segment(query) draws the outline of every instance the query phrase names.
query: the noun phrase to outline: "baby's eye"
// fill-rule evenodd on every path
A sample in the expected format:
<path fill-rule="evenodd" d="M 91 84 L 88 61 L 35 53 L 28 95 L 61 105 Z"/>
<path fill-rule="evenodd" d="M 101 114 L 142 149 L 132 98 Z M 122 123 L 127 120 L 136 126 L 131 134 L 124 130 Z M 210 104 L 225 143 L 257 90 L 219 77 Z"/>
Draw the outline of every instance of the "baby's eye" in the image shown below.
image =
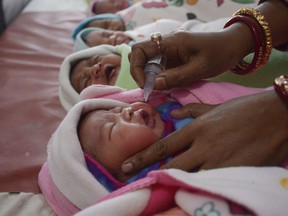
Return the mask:
<path fill-rule="evenodd" d="M 105 31 L 103 34 L 104 39 L 105 38 L 108 38 L 114 33 L 112 32 L 109 30 L 110 31 Z M 106 29 L 108 26 L 107 24 Z"/>
<path fill-rule="evenodd" d="M 86 77 L 84 81 L 84 88 L 85 88 L 91 85 L 92 84 L 91 81 L 90 77 Z"/>
<path fill-rule="evenodd" d="M 116 124 L 116 122 L 112 122 L 110 123 L 109 124 L 109 139 L 111 140 L 113 129 Z"/>
<path fill-rule="evenodd" d="M 116 107 L 110 110 L 114 113 L 121 113 L 123 109 L 123 107 Z"/>

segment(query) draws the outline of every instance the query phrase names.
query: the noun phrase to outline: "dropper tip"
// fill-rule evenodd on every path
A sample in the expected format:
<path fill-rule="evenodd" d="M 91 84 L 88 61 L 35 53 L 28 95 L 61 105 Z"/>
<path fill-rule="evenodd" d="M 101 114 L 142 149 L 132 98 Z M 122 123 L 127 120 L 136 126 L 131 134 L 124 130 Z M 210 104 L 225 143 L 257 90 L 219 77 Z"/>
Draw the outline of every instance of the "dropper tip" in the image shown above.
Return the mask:
<path fill-rule="evenodd" d="M 145 92 L 144 92 L 143 96 L 144 102 L 147 102 L 149 97 L 149 93 Z"/>

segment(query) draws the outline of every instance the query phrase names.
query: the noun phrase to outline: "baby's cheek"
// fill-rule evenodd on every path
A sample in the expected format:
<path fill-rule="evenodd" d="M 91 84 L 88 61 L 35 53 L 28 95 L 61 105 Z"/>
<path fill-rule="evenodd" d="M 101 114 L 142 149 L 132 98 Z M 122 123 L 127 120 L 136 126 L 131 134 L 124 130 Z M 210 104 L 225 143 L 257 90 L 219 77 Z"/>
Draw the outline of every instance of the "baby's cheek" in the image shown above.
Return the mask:
<path fill-rule="evenodd" d="M 155 133 L 158 140 L 162 137 L 163 134 L 165 129 L 165 125 L 164 122 L 163 122 L 159 120 L 156 124 L 155 126 L 154 133 Z"/>
<path fill-rule="evenodd" d="M 128 144 L 127 149 L 131 155 L 139 152 L 144 149 L 148 147 L 159 139 L 157 137 L 154 132 L 148 131 L 150 132 L 134 133 L 133 135 L 131 134 L 133 137 L 132 136 L 130 140 L 133 141 L 126 144 Z"/>

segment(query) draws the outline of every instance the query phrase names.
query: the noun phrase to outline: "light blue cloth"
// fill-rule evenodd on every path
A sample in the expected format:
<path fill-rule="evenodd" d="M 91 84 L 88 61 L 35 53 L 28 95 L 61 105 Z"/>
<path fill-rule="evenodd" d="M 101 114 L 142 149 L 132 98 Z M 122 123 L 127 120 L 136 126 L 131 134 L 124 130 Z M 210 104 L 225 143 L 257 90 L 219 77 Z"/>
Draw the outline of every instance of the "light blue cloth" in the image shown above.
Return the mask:
<path fill-rule="evenodd" d="M 74 52 L 80 51 L 89 48 L 89 46 L 85 43 L 84 39 L 87 35 L 88 34 L 93 31 L 98 31 L 103 30 L 102 28 L 92 27 L 88 27 L 90 28 L 85 28 L 80 31 L 76 36 L 75 42 L 74 45 Z"/>
<path fill-rule="evenodd" d="M 92 21 L 96 20 L 113 19 L 117 19 L 121 20 L 122 18 L 118 15 L 110 13 L 104 13 L 106 14 L 101 14 L 90 17 L 89 17 L 78 24 L 74 30 L 71 35 L 71 37 L 75 40 L 78 33 L 83 29 Z"/>

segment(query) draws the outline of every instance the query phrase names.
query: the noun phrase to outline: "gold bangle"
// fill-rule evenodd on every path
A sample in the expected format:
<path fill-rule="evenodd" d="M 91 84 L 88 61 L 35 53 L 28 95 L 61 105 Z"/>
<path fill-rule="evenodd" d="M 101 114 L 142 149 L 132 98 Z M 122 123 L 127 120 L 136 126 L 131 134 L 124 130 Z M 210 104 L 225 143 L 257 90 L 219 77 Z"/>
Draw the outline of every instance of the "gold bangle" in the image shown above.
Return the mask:
<path fill-rule="evenodd" d="M 272 50 L 272 41 L 271 32 L 268 23 L 265 19 L 264 14 L 263 16 L 260 12 L 253 8 L 243 8 L 237 11 L 233 14 L 234 16 L 239 15 L 243 15 L 251 17 L 256 20 L 259 25 L 260 26 L 263 33 L 264 43 L 263 57 L 262 60 L 261 64 L 264 65 L 268 60 Z"/>
<path fill-rule="evenodd" d="M 277 50 L 284 52 L 288 52 L 288 42 L 283 44 L 282 44 L 275 47 L 273 47 Z M 288 7 L 288 0 L 279 0 L 284 6 Z M 265 2 L 267 0 L 261 0 L 258 2 L 258 6 L 259 5 Z"/>

